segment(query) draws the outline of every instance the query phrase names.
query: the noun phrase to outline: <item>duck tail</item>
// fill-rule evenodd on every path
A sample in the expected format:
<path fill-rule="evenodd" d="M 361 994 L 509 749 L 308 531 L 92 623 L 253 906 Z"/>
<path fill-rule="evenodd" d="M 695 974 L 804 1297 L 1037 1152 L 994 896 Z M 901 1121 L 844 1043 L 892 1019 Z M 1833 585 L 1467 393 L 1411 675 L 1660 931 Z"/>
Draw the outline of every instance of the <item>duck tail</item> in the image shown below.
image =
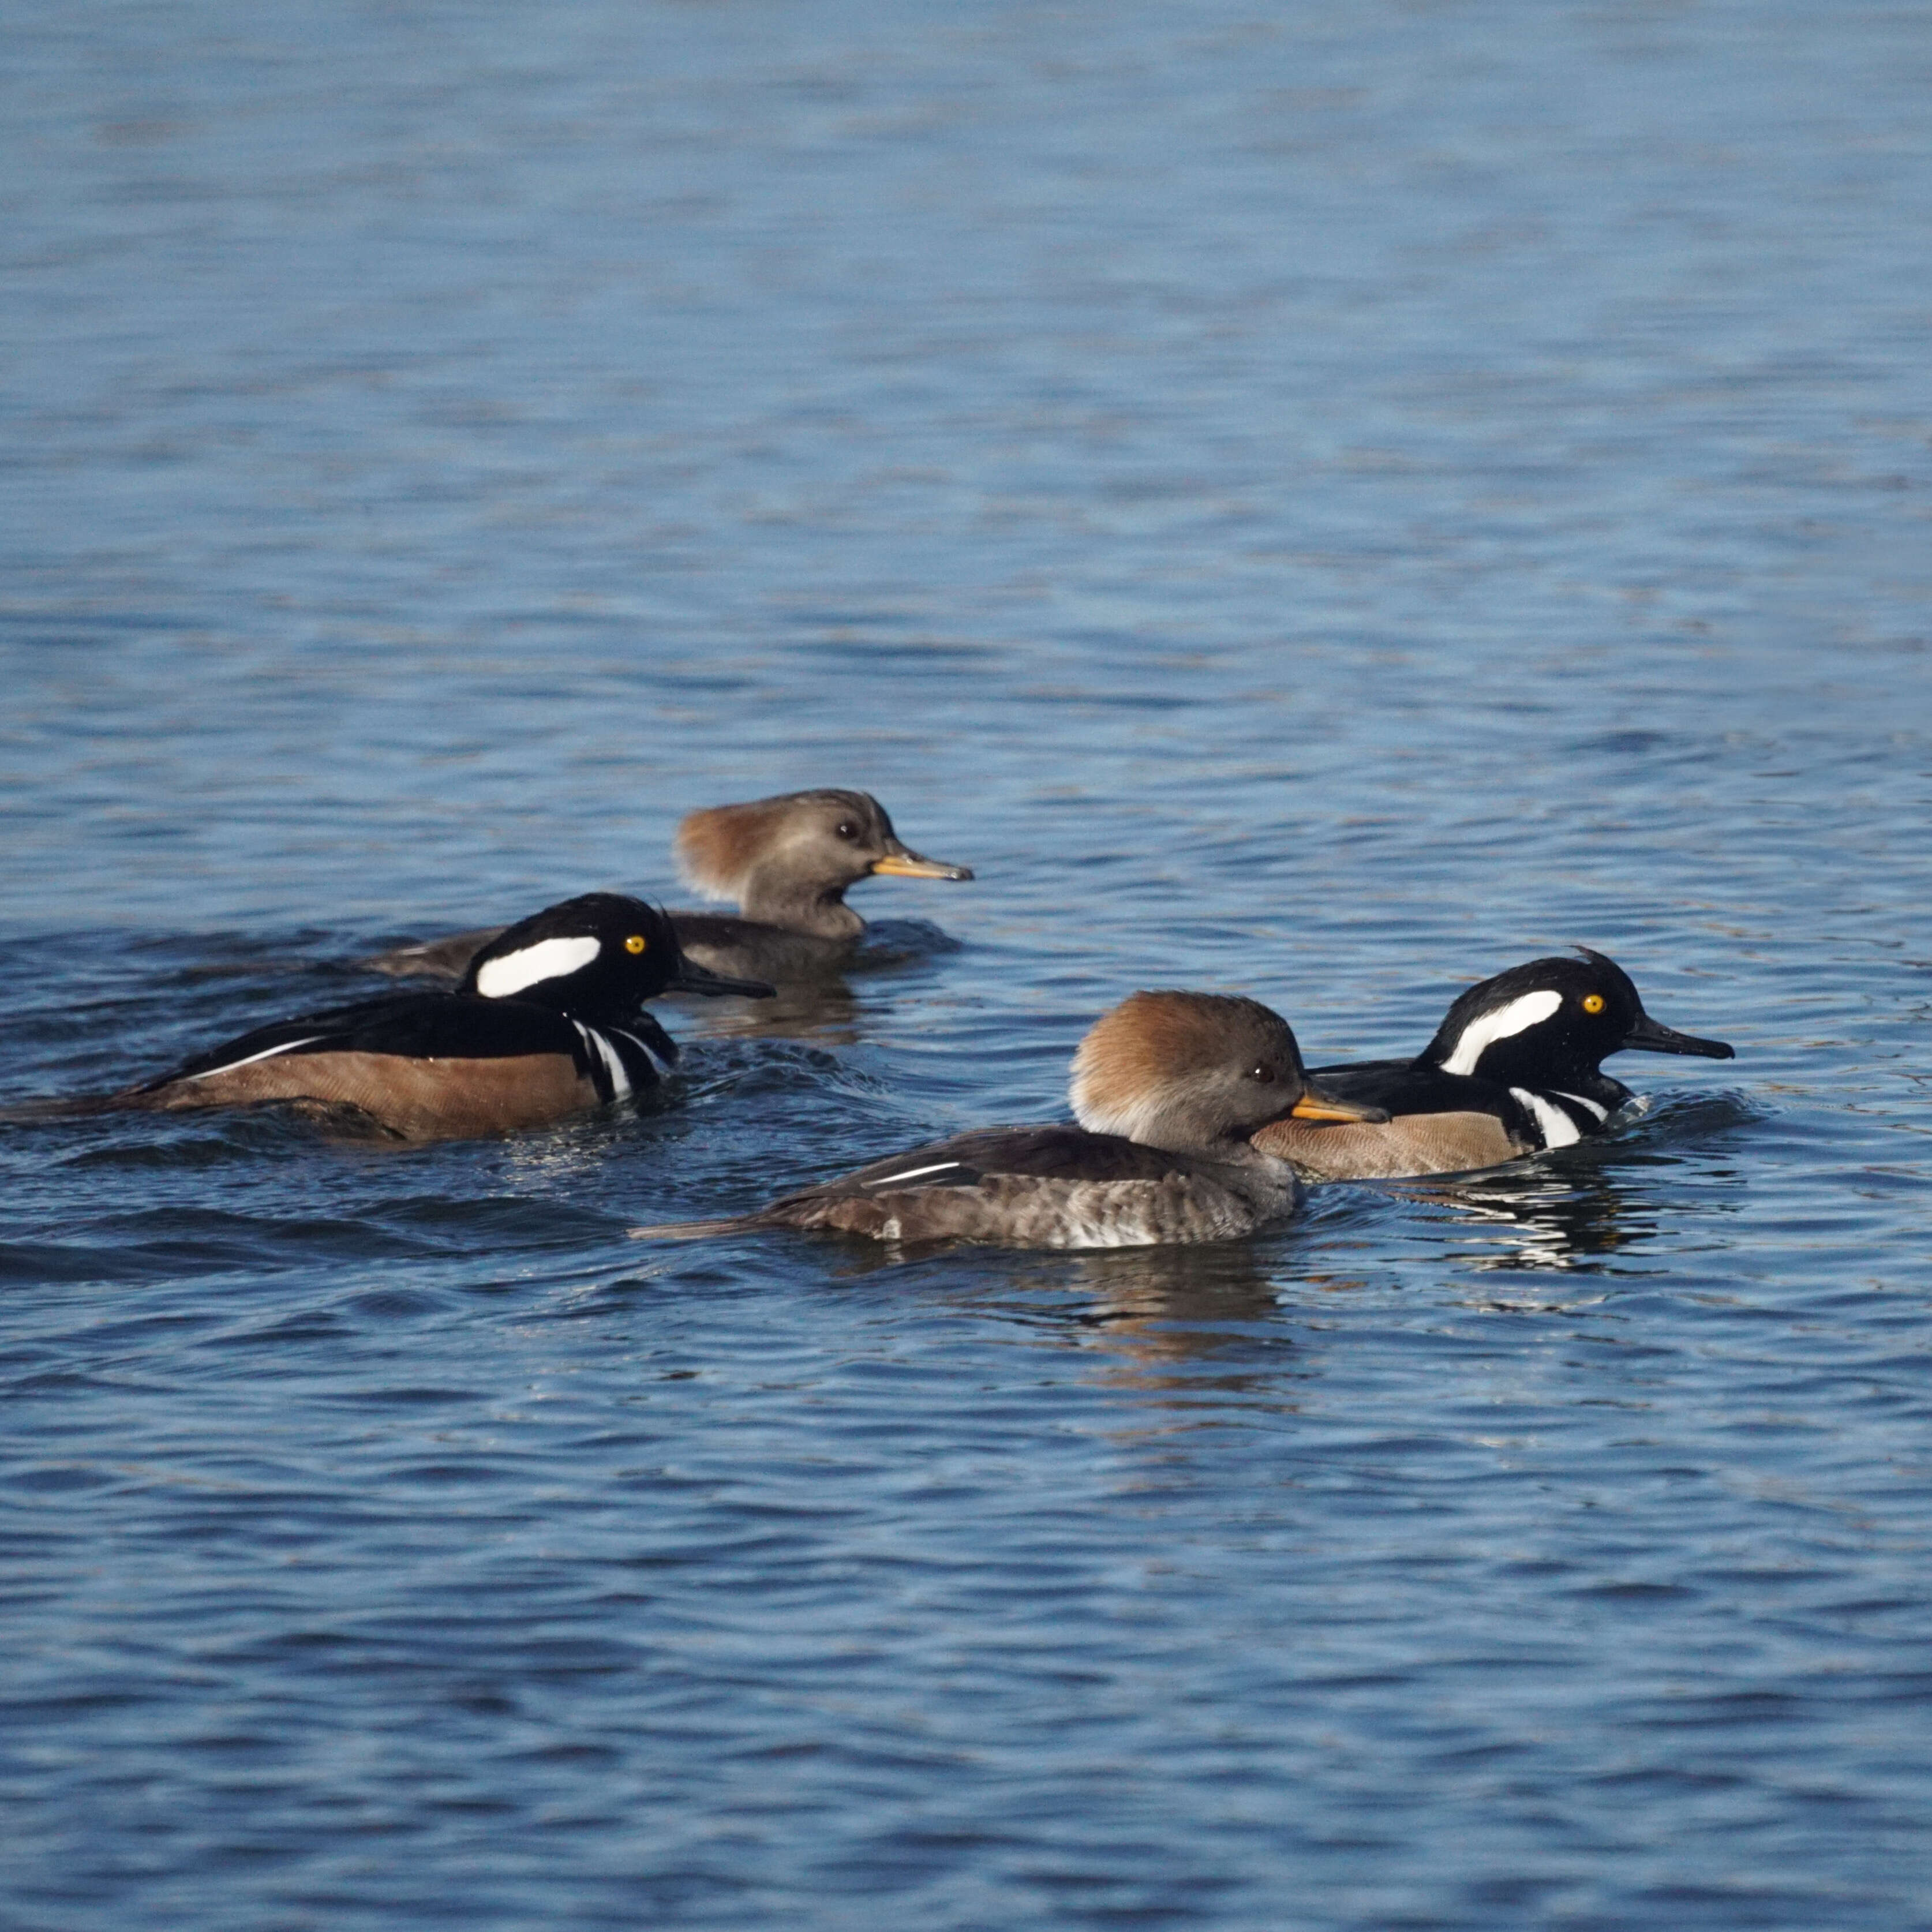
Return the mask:
<path fill-rule="evenodd" d="M 693 1240 L 752 1231 L 767 1225 L 760 1214 L 748 1215 L 632 1227 L 627 1231 L 628 1238 L 634 1240 Z"/>
<path fill-rule="evenodd" d="M 0 1108 L 0 1124 L 23 1124 L 50 1120 L 94 1117 L 139 1107 L 141 1103 L 128 1092 L 32 1100 Z"/>

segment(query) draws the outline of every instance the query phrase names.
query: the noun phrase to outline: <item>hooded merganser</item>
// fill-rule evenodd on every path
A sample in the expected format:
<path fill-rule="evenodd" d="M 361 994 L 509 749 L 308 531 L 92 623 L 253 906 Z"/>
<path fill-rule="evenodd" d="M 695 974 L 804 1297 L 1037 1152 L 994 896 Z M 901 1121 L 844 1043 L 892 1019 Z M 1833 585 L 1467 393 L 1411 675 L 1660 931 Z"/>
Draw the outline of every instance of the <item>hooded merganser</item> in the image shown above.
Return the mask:
<path fill-rule="evenodd" d="M 717 972 L 752 976 L 776 982 L 826 977 L 850 963 L 866 923 L 843 900 L 848 887 L 872 875 L 970 881 L 971 869 L 926 859 L 900 842 L 884 808 L 867 793 L 824 788 L 695 811 L 682 821 L 674 841 L 681 877 L 702 894 L 739 904 L 738 916 L 682 909 L 670 913 L 686 958 Z M 474 952 L 495 937 L 496 929 L 483 929 L 392 950 L 361 962 L 366 968 L 400 976 L 459 977 Z"/>
<path fill-rule="evenodd" d="M 881 1161 L 740 1217 L 633 1230 L 636 1235 L 687 1238 L 783 1226 L 838 1231 L 903 1244 L 950 1238 L 1018 1246 L 1080 1248 L 1214 1240 L 1246 1234 L 1292 1214 L 1301 1196 L 1293 1168 L 1256 1148 L 1247 1138 L 1265 1122 L 1284 1118 L 1362 1122 L 1384 1118 L 1377 1108 L 1334 1098 L 1308 1079 L 1289 1027 L 1272 1010 L 1246 998 L 1168 991 L 1137 992 L 1100 1018 L 1084 1038 L 1072 1061 L 1070 1098 L 1078 1124 L 1024 1126 L 970 1132 Z"/>
<path fill-rule="evenodd" d="M 770 986 L 715 974 L 682 958 L 669 919 L 637 898 L 594 892 L 559 903 L 508 928 L 472 958 L 460 989 L 393 994 L 256 1029 L 112 1100 L 112 1106 L 168 1110 L 284 1100 L 356 1109 L 397 1136 L 412 1139 L 483 1134 L 536 1126 L 655 1087 L 676 1064 L 678 1048 L 641 1004 L 665 991 L 769 997 Z"/>
<path fill-rule="evenodd" d="M 1291 1162 L 1307 1178 L 1377 1178 L 1480 1170 L 1599 1134 L 1632 1091 L 1600 1070 L 1608 1055 L 1629 1048 L 1724 1059 L 1735 1057 L 1730 1045 L 1679 1034 L 1650 1018 L 1630 979 L 1605 955 L 1580 947 L 1581 961 L 1552 956 L 1517 966 L 1468 988 L 1454 1002 L 1430 1046 L 1413 1061 L 1380 1061 L 1317 1068 L 1316 1076 L 1330 1092 L 1386 1109 L 1386 1125 L 1342 1126 L 1277 1121 L 1253 1137 L 1258 1148 Z"/>

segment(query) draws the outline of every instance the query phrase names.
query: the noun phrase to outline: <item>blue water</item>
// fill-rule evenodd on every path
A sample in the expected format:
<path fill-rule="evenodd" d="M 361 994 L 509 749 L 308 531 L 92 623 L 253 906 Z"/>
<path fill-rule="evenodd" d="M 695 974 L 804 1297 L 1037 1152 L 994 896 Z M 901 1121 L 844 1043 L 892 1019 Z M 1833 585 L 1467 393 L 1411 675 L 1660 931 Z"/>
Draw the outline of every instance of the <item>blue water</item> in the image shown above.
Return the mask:
<path fill-rule="evenodd" d="M 976 868 L 972 886 L 868 884 L 855 902 L 951 934 L 814 1002 L 666 1004 L 688 1076 L 668 1105 L 508 1140 L 398 1152 L 240 1116 L 0 1124 L 0 1919 L 23 1928 L 500 1926 L 1897 1928 L 1932 1924 L 1932 1216 L 1928 1214 L 1932 878 L 1932 13 L 1878 4 L 1084 6 L 63 7 L 19 0 L 0 66 L 0 1103 L 118 1084 L 248 1024 L 345 997 L 357 953 L 608 886 L 676 898 L 668 840 L 688 808 L 808 784 L 873 789 L 915 847 Z M 1616 956 L 1666 1023 L 1736 1042 L 1736 1062 L 1616 1061 L 1652 1104 L 1623 1136 L 1473 1184 L 1328 1187 L 1286 1233 L 1199 1252 L 892 1256 L 776 1234 L 683 1248 L 630 1240 L 633 1224 L 731 1210 L 938 1132 L 1059 1112 L 1070 1049 L 1095 1012 L 1137 985 L 1244 990 L 1281 1007 L 1314 1060 L 1415 1051 L 1468 980 L 1577 940 Z"/>

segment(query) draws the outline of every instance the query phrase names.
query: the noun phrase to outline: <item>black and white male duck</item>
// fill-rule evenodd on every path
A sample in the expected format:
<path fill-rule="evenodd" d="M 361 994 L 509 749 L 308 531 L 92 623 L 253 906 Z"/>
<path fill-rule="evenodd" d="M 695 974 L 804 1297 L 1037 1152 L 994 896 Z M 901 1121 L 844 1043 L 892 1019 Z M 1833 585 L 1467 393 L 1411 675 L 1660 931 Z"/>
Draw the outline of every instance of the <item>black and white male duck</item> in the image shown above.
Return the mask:
<path fill-rule="evenodd" d="M 884 808 L 868 793 L 820 788 L 696 811 L 682 820 L 674 841 L 681 876 L 700 893 L 738 904 L 737 914 L 675 909 L 670 914 L 686 958 L 720 973 L 752 976 L 779 984 L 833 977 L 853 961 L 866 926 L 844 898 L 848 888 L 872 877 L 964 881 L 974 877 L 970 868 L 926 858 L 900 841 Z M 459 977 L 475 950 L 496 936 L 494 928 L 395 949 L 362 962 L 370 968 L 399 976 Z"/>
<path fill-rule="evenodd" d="M 505 930 L 471 958 L 459 988 L 394 994 L 256 1028 L 104 1102 L 111 1108 L 170 1110 L 280 1102 L 356 1112 L 394 1136 L 412 1140 L 474 1136 L 543 1126 L 578 1112 L 648 1091 L 676 1065 L 678 1048 L 642 1004 L 664 992 L 769 997 L 769 984 L 717 974 L 683 958 L 670 920 L 633 897 L 592 892 L 556 904 Z"/>
<path fill-rule="evenodd" d="M 1318 1067 L 1315 1076 L 1329 1092 L 1386 1110 L 1383 1125 L 1344 1125 L 1292 1120 L 1272 1122 L 1255 1135 L 1255 1144 L 1313 1179 L 1383 1178 L 1480 1170 L 1600 1134 L 1633 1093 L 1600 1070 L 1604 1058 L 1631 1049 L 1720 1059 L 1735 1057 L 1730 1045 L 1678 1033 L 1649 1017 L 1630 977 L 1604 954 L 1580 947 L 1580 959 L 1552 956 L 1517 966 L 1468 988 L 1454 1000 L 1431 1044 L 1414 1060 L 1384 1060 Z"/>
<path fill-rule="evenodd" d="M 1070 1096 L 1078 1122 L 975 1130 L 898 1154 L 739 1217 L 634 1229 L 639 1237 L 692 1238 L 780 1228 L 835 1231 L 905 1246 L 950 1239 L 1017 1247 L 1076 1249 L 1210 1241 L 1244 1236 L 1291 1217 L 1302 1198 L 1294 1168 L 1256 1148 L 1249 1138 L 1268 1122 L 1287 1118 L 1369 1123 L 1384 1118 L 1378 1108 L 1333 1096 L 1306 1075 L 1292 1032 L 1278 1014 L 1249 999 L 1184 992 L 1137 992 L 1101 1018 L 1082 1040 L 1072 1063 Z"/>

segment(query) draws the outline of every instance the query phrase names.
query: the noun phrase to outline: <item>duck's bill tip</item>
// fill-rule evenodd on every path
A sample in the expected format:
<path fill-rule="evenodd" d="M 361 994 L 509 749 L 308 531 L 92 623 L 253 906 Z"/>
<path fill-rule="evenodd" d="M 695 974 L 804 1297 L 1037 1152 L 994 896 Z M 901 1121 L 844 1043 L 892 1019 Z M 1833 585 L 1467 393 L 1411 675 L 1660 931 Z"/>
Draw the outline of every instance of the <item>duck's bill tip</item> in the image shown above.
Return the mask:
<path fill-rule="evenodd" d="M 1735 1049 L 1727 1042 L 1686 1035 L 1655 1022 L 1646 1014 L 1641 1014 L 1622 1043 L 1622 1050 L 1640 1050 L 1723 1060 L 1735 1058 Z"/>
<path fill-rule="evenodd" d="M 1386 1124 L 1390 1116 L 1382 1108 L 1346 1100 L 1310 1083 L 1289 1112 L 1288 1118 L 1309 1121 L 1372 1124 Z"/>
<path fill-rule="evenodd" d="M 971 868 L 932 860 L 912 852 L 889 855 L 874 861 L 870 868 L 874 875 L 930 879 L 956 882 L 971 880 L 975 876 Z"/>
<path fill-rule="evenodd" d="M 776 987 L 766 982 L 720 974 L 686 960 L 681 962 L 678 972 L 668 983 L 667 990 L 710 996 L 734 996 L 754 998 L 776 998 Z"/>

